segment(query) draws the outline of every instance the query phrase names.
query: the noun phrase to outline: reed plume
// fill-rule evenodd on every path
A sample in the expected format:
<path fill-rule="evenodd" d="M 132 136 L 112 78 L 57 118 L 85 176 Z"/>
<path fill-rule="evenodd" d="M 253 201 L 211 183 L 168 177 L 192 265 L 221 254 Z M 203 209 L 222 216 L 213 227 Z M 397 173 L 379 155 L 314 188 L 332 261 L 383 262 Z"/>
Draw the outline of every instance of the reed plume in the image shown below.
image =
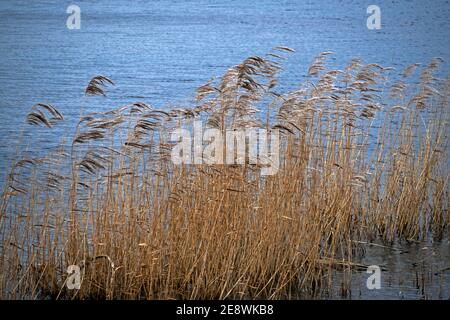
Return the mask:
<path fill-rule="evenodd" d="M 331 52 L 322 52 L 309 68 L 306 81 L 293 91 L 284 93 L 277 86 L 283 62 L 294 50 L 277 46 L 264 57 L 254 56 L 228 69 L 222 77 L 212 79 L 197 90 L 195 105 L 160 110 L 141 101 L 106 112 L 82 115 L 72 140 L 70 157 L 63 144 L 47 159 L 24 158 L 16 161 L 0 199 L 0 296 L 5 299 L 224 299 L 262 298 L 266 299 L 318 297 L 332 285 L 334 270 L 338 269 L 351 276 L 352 270 L 364 267 L 359 261 L 363 244 L 379 238 L 387 246 L 396 239 L 413 240 L 426 238 L 431 233 L 440 238 L 448 228 L 448 99 L 450 80 L 435 77 L 441 59 L 435 59 L 423 68 L 416 64 L 396 75 L 393 69 L 355 59 L 341 70 L 327 70 L 326 61 Z M 208 127 L 217 129 L 262 128 L 280 131 L 280 167 L 277 175 L 261 176 L 261 165 L 173 164 L 169 155 L 174 145 L 167 133 L 182 126 L 192 130 L 193 120 L 203 119 Z M 62 114 L 50 105 L 38 104 L 27 117 L 28 123 L 51 127 L 52 121 L 63 120 Z M 78 265 L 83 273 L 80 290 L 69 290 L 66 285 L 68 265 Z M 87 85 L 85 95 L 105 95 L 104 86 L 113 83 L 108 77 L 96 76 Z M 408 81 L 417 68 L 420 82 Z"/>

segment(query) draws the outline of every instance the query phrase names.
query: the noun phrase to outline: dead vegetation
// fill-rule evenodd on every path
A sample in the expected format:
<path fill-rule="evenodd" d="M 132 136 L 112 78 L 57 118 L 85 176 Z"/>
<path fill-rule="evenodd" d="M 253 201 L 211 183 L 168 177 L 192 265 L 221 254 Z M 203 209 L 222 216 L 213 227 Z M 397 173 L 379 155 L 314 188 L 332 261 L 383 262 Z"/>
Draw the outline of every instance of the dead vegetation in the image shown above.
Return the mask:
<path fill-rule="evenodd" d="M 397 71 L 354 59 L 342 70 L 326 70 L 326 58 L 331 52 L 320 53 L 309 69 L 307 81 L 292 93 L 277 92 L 277 77 L 283 61 L 292 49 L 278 46 L 265 57 L 251 57 L 231 68 L 219 79 L 213 79 L 198 89 L 195 107 L 158 110 L 142 101 L 104 113 L 85 114 L 80 119 L 69 150 L 63 145 L 46 159 L 18 159 L 12 169 L 0 200 L 0 297 L 4 299 L 39 299 L 47 297 L 62 299 L 190 299 L 293 298 L 318 295 L 332 283 L 331 270 L 338 267 L 350 273 L 353 266 L 359 267 L 355 251 L 361 242 L 382 239 L 387 246 L 395 239 L 417 239 L 425 237 L 431 232 L 438 238 L 448 226 L 448 110 L 449 78 L 442 80 L 434 76 L 440 60 L 435 59 L 420 71 L 418 85 L 409 80 L 419 65 L 408 66 L 391 86 L 387 85 Z M 256 127 L 282 130 L 280 171 L 274 176 L 262 176 L 258 165 L 173 165 L 170 159 L 171 142 L 167 133 L 198 118 L 204 119 L 208 126 L 219 129 Z M 26 117 L 29 124 L 51 127 L 64 116 L 49 104 L 37 104 Z M 81 290 L 68 290 L 65 285 L 68 265 L 79 265 L 82 271 Z M 86 95 L 105 95 L 104 85 L 114 83 L 104 76 L 95 76 L 84 91 Z"/>

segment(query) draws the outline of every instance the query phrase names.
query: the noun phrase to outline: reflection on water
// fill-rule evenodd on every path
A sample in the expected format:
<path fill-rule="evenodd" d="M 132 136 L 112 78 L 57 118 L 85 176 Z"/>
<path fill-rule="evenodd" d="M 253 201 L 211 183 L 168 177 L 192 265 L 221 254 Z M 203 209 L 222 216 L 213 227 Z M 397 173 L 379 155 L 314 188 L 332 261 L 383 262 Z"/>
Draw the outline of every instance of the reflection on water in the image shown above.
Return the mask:
<path fill-rule="evenodd" d="M 358 262 L 367 265 L 377 265 L 381 267 L 381 288 L 369 290 L 366 285 L 367 279 L 372 275 L 363 270 L 354 270 L 352 274 L 350 288 L 347 298 L 356 299 L 450 299 L 450 246 L 449 231 L 442 240 L 419 242 L 408 242 L 396 243 L 391 247 L 375 246 L 360 244 L 364 249 L 364 255 Z M 347 286 L 343 272 L 336 272 L 333 289 L 329 297 L 337 299 L 342 298 L 342 288 Z"/>

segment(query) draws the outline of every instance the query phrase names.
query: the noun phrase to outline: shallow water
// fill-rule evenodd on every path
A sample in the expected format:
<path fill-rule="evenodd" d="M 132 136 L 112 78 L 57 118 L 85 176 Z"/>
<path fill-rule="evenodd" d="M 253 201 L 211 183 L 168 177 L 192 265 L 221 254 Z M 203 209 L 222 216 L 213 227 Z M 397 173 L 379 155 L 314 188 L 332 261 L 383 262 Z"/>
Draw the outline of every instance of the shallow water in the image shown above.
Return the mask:
<path fill-rule="evenodd" d="M 171 104 L 187 104 L 192 102 L 195 89 L 214 76 L 220 76 L 230 66 L 238 63 L 248 56 L 265 53 L 274 46 L 284 45 L 297 50 L 285 64 L 286 71 L 281 76 L 281 92 L 295 88 L 302 81 L 310 63 L 318 53 L 329 50 L 336 53 L 329 62 L 328 66 L 342 68 L 351 58 L 360 57 L 365 61 L 395 67 L 400 71 L 407 65 L 418 62 L 425 64 L 436 55 L 450 61 L 449 29 L 450 1 L 439 0 L 428 4 L 421 0 L 404 1 L 380 0 L 375 2 L 381 8 L 382 30 L 367 30 L 366 23 L 368 1 L 260 1 L 256 2 L 231 0 L 223 1 L 133 1 L 133 7 L 126 1 L 75 1 L 81 7 L 81 30 L 70 30 L 66 28 L 68 1 L 0 1 L 0 182 L 4 180 L 9 161 L 13 157 L 16 144 L 33 152 L 47 148 L 56 143 L 62 136 L 69 135 L 80 112 L 103 111 L 139 100 L 157 107 L 167 107 Z M 449 271 L 441 271 L 450 266 L 449 243 L 443 242 L 399 245 L 402 252 L 369 246 L 361 263 L 383 265 L 388 269 L 382 273 L 382 289 L 369 291 L 365 285 L 368 274 L 364 272 L 354 272 L 351 287 L 351 298 L 448 298 L 450 293 Z M 24 124 L 24 119 L 31 106 L 39 101 L 54 104 L 65 116 L 67 121 L 51 130 L 35 129 L 31 132 Z M 89 79 L 96 74 L 107 75 L 116 82 L 116 86 L 108 90 L 108 99 L 96 98 L 82 99 L 82 93 Z M 442 74 L 449 74 L 450 63 L 444 63 L 441 70 Z M 339 288 L 337 284 L 331 297 L 338 297 Z M 24 139 L 20 139 L 22 127 L 27 130 Z"/>
<path fill-rule="evenodd" d="M 367 280 L 372 274 L 363 269 L 359 271 L 353 271 L 350 286 L 350 291 L 347 297 L 342 296 L 342 285 L 344 281 L 343 272 L 336 272 L 332 291 L 329 297 L 336 299 L 344 298 L 355 299 L 450 299 L 450 244 L 445 236 L 442 240 L 417 242 L 407 242 L 397 243 L 388 249 L 379 246 L 361 245 L 365 250 L 363 258 L 354 260 L 368 266 L 375 265 L 381 267 L 381 284 L 380 289 L 368 289 Z"/>

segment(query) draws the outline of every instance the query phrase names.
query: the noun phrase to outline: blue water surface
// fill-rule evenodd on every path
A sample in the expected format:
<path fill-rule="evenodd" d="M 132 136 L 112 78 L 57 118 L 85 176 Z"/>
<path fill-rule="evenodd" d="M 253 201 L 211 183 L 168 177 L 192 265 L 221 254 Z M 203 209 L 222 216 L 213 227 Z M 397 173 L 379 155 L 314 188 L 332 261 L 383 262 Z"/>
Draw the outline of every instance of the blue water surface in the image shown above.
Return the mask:
<path fill-rule="evenodd" d="M 291 90 L 299 85 L 315 55 L 328 50 L 336 52 L 329 65 L 341 68 L 353 57 L 401 69 L 406 65 L 417 62 L 426 63 L 436 55 L 450 61 L 449 31 L 450 1 L 421 1 L 377 0 L 375 4 L 381 8 L 381 30 L 369 30 L 366 26 L 367 8 L 374 1 L 338 1 L 334 0 L 306 1 L 267 0 L 257 1 L 232 0 L 220 1 L 122 1 L 53 1 L 1 0 L 0 5 L 0 176 L 4 176 L 8 161 L 14 156 L 16 146 L 30 150 L 45 148 L 70 133 L 81 112 L 102 111 L 137 101 L 142 101 L 162 109 L 178 104 L 185 105 L 192 101 L 195 89 L 213 76 L 220 76 L 227 68 L 251 55 L 266 54 L 273 46 L 284 45 L 297 50 L 285 64 L 285 71 L 281 76 L 280 92 Z M 25 115 L 36 102 L 46 102 L 55 105 L 64 115 L 67 121 L 51 130 L 35 128 L 21 139 L 23 128 L 30 130 L 24 123 Z M 108 99 L 83 99 L 83 90 L 90 78 L 97 74 L 107 75 L 117 83 L 108 91 Z M 67 6 L 77 4 L 81 10 L 81 30 L 71 30 L 66 27 Z M 445 75 L 450 70 L 448 62 L 442 66 Z"/>

